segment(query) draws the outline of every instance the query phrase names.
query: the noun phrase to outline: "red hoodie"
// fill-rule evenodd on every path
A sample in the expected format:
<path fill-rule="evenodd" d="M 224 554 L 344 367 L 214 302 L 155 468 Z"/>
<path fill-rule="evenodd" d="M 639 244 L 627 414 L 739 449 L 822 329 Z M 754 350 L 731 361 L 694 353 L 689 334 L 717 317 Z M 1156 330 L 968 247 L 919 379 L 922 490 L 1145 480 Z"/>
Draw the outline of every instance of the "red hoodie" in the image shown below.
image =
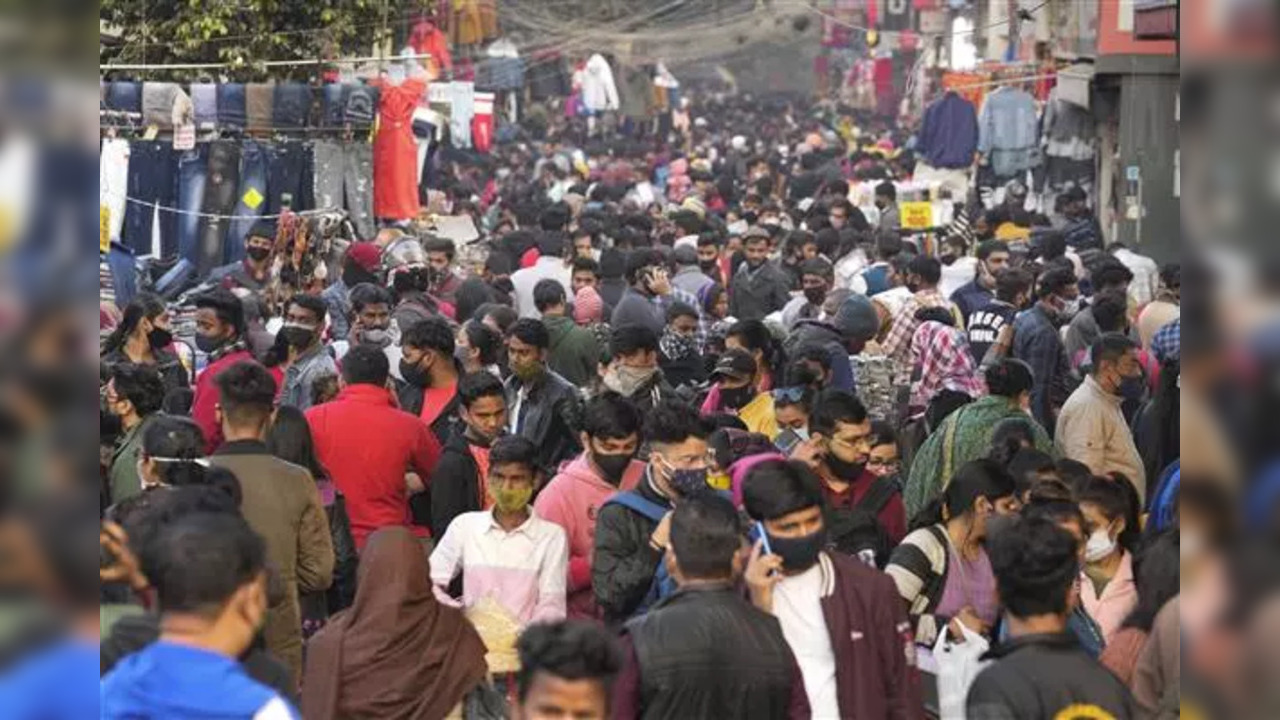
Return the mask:
<path fill-rule="evenodd" d="M 591 569 L 596 521 L 599 509 L 608 498 L 622 490 L 627 490 L 636 486 L 643 475 L 646 464 L 634 459 L 624 474 L 621 484 L 615 487 L 602 478 L 583 454 L 563 467 L 541 492 L 533 505 L 538 516 L 561 526 L 565 531 L 569 544 L 569 557 L 567 592 L 567 614 L 570 619 L 598 619 L 599 615 L 591 585 Z"/>

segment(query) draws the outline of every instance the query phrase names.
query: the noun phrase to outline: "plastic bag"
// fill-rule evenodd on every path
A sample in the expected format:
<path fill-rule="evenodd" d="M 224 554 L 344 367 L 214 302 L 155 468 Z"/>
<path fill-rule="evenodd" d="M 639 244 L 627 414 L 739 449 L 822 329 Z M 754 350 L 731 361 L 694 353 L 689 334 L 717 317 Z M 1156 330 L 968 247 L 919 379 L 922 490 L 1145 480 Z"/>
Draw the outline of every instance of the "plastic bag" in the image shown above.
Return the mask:
<path fill-rule="evenodd" d="M 959 642 L 949 639 L 949 632 L 943 627 L 933 648 L 933 657 L 937 665 L 937 677 L 940 717 L 944 720 L 964 720 L 966 699 L 971 684 L 987 663 L 980 660 L 990 647 L 988 640 L 965 626 L 957 620 L 965 639 Z"/>

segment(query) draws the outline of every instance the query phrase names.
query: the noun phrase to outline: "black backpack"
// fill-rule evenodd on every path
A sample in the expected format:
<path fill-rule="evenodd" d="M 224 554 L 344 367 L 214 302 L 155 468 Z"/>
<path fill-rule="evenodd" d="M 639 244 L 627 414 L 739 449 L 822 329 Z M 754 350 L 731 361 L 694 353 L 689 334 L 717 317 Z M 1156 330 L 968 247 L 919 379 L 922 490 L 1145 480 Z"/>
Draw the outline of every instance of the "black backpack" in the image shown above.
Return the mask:
<path fill-rule="evenodd" d="M 857 558 L 869 565 L 882 569 L 887 563 L 894 544 L 877 516 L 898 491 L 892 482 L 884 478 L 877 478 L 867 492 L 851 509 L 827 509 L 826 522 L 829 549 Z"/>

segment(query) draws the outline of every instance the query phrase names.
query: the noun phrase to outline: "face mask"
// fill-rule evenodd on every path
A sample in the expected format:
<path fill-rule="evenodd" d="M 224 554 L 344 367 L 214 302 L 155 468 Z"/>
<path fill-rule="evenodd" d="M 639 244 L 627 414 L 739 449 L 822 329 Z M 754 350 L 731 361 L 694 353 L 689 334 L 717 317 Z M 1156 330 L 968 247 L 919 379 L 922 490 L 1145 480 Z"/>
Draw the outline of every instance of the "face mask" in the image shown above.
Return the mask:
<path fill-rule="evenodd" d="M 1098 528 L 1088 538 L 1085 549 L 1085 560 L 1089 563 L 1096 563 L 1108 557 L 1115 551 L 1117 544 L 1115 540 L 1111 538 L 1106 528 Z"/>
<path fill-rule="evenodd" d="M 683 498 L 695 497 L 709 490 L 707 468 L 693 469 L 679 469 L 671 468 L 668 480 L 672 488 Z"/>
<path fill-rule="evenodd" d="M 1059 298 L 1058 319 L 1064 323 L 1070 322 L 1079 311 L 1081 302 L 1078 297 L 1071 299 Z"/>
<path fill-rule="evenodd" d="M 720 394 L 721 401 L 723 407 L 735 409 L 740 409 L 750 403 L 754 396 L 754 391 L 750 384 L 739 388 L 727 389 L 721 387 Z"/>
<path fill-rule="evenodd" d="M 609 454 L 597 453 L 593 450 L 591 456 L 594 463 L 599 469 L 605 480 L 610 484 L 615 486 L 619 485 L 634 456 L 633 454 Z"/>
<path fill-rule="evenodd" d="M 630 397 L 648 382 L 656 372 L 657 368 L 649 367 L 640 368 L 629 366 L 615 365 L 607 371 L 602 380 L 607 388 L 625 397 Z"/>
<path fill-rule="evenodd" d="M 825 457 L 825 463 L 828 468 L 836 478 L 845 481 L 851 482 L 859 478 L 865 470 L 865 462 L 851 462 L 845 461 L 837 457 L 832 453 L 829 450 Z"/>
<path fill-rule="evenodd" d="M 1142 375 L 1136 375 L 1132 376 L 1123 376 L 1117 388 L 1121 397 L 1130 400 L 1138 400 L 1143 396 L 1145 389 L 1144 379 Z"/>
<path fill-rule="evenodd" d="M 490 493 L 498 510 L 505 513 L 513 513 L 524 509 L 528 504 L 532 495 L 532 488 L 528 487 L 515 488 L 497 487 L 491 486 Z"/>
<path fill-rule="evenodd" d="M 912 282 L 908 281 L 906 284 L 907 289 L 913 294 L 919 292 L 921 285 L 917 282 Z"/>
<path fill-rule="evenodd" d="M 464 366 L 470 362 L 470 349 L 462 346 L 456 346 L 454 352 L 454 357 L 456 361 Z"/>
<path fill-rule="evenodd" d="M 806 299 L 810 304 L 817 306 L 821 306 L 825 300 L 826 294 L 826 289 L 823 287 L 817 287 L 815 288 L 805 288 L 803 292 Z"/>
<path fill-rule="evenodd" d="M 781 538 L 768 534 L 769 545 L 772 553 L 778 555 L 782 560 L 784 569 L 794 572 L 806 570 L 811 567 L 817 562 L 819 554 L 826 545 L 826 534 L 824 529 L 803 537 L 791 538 Z"/>
<path fill-rule="evenodd" d="M 360 337 L 360 341 L 365 344 L 370 344 L 385 348 L 391 345 L 393 341 L 390 332 L 388 328 L 369 328 L 361 331 Z"/>
<path fill-rule="evenodd" d="M 152 329 L 148 334 L 148 342 L 151 347 L 159 349 L 168 347 L 173 342 L 173 334 L 169 330 L 157 327 Z"/>
<path fill-rule="evenodd" d="M 426 387 L 430 382 L 430 373 L 422 368 L 417 363 L 410 363 L 406 360 L 402 358 L 399 363 L 400 372 L 405 381 L 412 385 L 420 387 Z"/>
<path fill-rule="evenodd" d="M 212 353 L 224 344 L 223 338 L 215 336 L 209 336 L 197 333 L 195 337 L 195 342 L 197 349 L 206 354 Z"/>
<path fill-rule="evenodd" d="M 290 346 L 294 348 L 304 348 L 309 346 L 313 342 L 316 332 L 315 328 L 306 325 L 296 324 L 285 324 L 279 331 L 285 342 Z"/>
<path fill-rule="evenodd" d="M 268 258 L 271 253 L 271 248 L 269 248 L 258 246 L 250 247 L 246 250 L 247 256 L 256 262 L 260 262 Z"/>

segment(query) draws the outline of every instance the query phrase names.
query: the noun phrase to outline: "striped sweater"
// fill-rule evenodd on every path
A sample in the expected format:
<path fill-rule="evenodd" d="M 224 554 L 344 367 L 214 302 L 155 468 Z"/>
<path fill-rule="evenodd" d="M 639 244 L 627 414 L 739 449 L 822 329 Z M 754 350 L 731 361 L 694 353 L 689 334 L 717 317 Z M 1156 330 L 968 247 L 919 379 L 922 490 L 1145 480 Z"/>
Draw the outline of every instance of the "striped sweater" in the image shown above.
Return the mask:
<path fill-rule="evenodd" d="M 932 646 L 941 630 L 945 629 L 950 619 L 933 613 L 941 600 L 946 586 L 948 563 L 948 542 L 943 525 L 933 525 L 910 532 L 892 553 L 885 571 L 895 582 L 900 596 L 908 603 L 908 617 L 913 626 L 917 644 Z"/>

